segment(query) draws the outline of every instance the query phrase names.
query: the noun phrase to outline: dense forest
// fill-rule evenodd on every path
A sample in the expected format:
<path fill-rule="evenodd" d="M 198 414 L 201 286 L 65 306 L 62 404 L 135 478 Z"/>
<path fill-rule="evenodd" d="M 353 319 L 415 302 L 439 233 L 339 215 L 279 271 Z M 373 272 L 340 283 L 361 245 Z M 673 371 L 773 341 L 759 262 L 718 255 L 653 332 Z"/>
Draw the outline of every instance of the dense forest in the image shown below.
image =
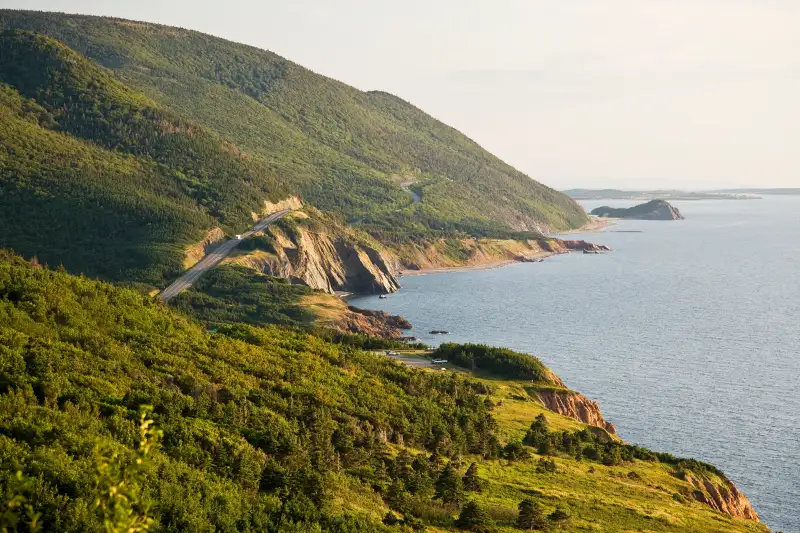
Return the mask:
<path fill-rule="evenodd" d="M 601 430 L 545 415 L 536 402 L 520 402 L 514 383 L 474 378 L 467 372 L 426 372 L 403 366 L 378 354 L 363 350 L 355 338 L 327 339 L 290 327 L 264 327 L 232 322 L 213 330 L 133 289 L 122 288 L 43 267 L 0 251 L 0 526 L 10 531 L 275 531 L 276 532 L 330 532 L 424 531 L 428 527 L 487 532 L 493 526 L 505 531 L 569 527 L 575 520 L 602 520 L 617 532 L 646 520 L 653 508 L 677 507 L 697 524 L 697 531 L 718 531 L 712 524 L 725 523 L 726 531 L 765 531 L 758 524 L 728 519 L 693 500 L 686 480 L 696 477 L 726 483 L 724 476 L 713 467 L 626 445 Z M 582 503 L 588 494 L 610 498 L 619 490 L 642 507 L 608 515 L 611 508 Z M 527 406 L 529 427 L 509 438 L 504 403 Z M 500 376 L 508 373 L 526 356 L 486 352 Z M 222 274 L 228 287 L 251 282 L 234 269 Z M 554 387 L 544 373 L 524 386 Z M 477 352 L 476 347 L 449 346 L 448 352 Z M 661 521 L 659 531 L 683 531 Z"/>
<path fill-rule="evenodd" d="M 466 454 L 497 455 L 499 445 L 482 387 L 466 377 L 420 373 L 354 348 L 332 344 L 300 332 L 276 328 L 261 329 L 243 325 L 221 328 L 214 335 L 136 292 L 36 267 L 7 254 L 0 261 L 0 452 L 3 483 L 7 486 L 19 470 L 33 482 L 28 496 L 48 531 L 93 531 L 100 525 L 93 509 L 93 451 L 98 444 L 120 452 L 136 445 L 139 406 L 149 405 L 163 436 L 161 447 L 151 458 L 142 488 L 162 531 L 313 531 L 316 526 L 332 531 L 379 531 L 381 525 L 337 510 L 334 496 L 342 491 L 371 494 L 366 504 L 390 490 L 395 463 L 392 450 L 401 445 L 429 454 L 409 459 L 420 482 L 418 506 L 427 504 L 427 492 L 448 458 Z"/>
<path fill-rule="evenodd" d="M 574 228 L 586 222 L 585 212 L 570 198 L 540 184 L 489 154 L 468 138 L 397 97 L 381 92 L 364 92 L 316 74 L 271 53 L 187 30 L 113 19 L 4 10 L 0 12 L 0 28 L 26 30 L 53 37 L 109 71 L 93 67 L 91 87 L 80 86 L 57 122 L 64 130 L 112 148 L 145 155 L 182 173 L 183 185 L 215 215 L 237 221 L 256 195 L 266 198 L 285 190 L 298 194 L 321 210 L 336 212 L 384 239 L 426 238 L 428 231 L 490 236 L 505 235 L 509 232 Z M 41 58 L 24 67 L 19 61 L 30 52 L 4 54 L 5 70 L 0 80 L 18 88 L 28 99 L 51 98 L 47 84 L 75 81 L 71 75 L 44 76 L 34 67 L 45 61 L 55 73 L 65 65 L 63 61 Z M 211 136 L 217 136 L 223 149 L 243 155 L 247 163 L 228 160 L 214 149 Z M 124 105 L 108 104 L 107 97 L 92 90 L 95 85 L 109 85 L 115 98 L 125 100 Z M 153 135 L 152 120 L 178 135 Z M 246 175 L 252 187 L 227 189 Z M 113 119 L 104 124 L 101 117 L 112 111 Z M 409 187 L 423 200 L 414 203 Z M 215 194 L 231 194 L 229 198 L 215 198 Z"/>
<path fill-rule="evenodd" d="M 188 291 L 177 296 L 169 305 L 192 316 L 213 327 L 235 323 L 245 323 L 253 325 L 263 325 L 272 324 L 302 327 L 312 325 L 315 316 L 306 308 L 301 305 L 301 299 L 313 293 L 311 289 L 304 285 L 291 284 L 284 279 L 254 273 L 250 270 L 237 265 L 227 265 L 216 268 L 200 279 L 198 283 Z"/>

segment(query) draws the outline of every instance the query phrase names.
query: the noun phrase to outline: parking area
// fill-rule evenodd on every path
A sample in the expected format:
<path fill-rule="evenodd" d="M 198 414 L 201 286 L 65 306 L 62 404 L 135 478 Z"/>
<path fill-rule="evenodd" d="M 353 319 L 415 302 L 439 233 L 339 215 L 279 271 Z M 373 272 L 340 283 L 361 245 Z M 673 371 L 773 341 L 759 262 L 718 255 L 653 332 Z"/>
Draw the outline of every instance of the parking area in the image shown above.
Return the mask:
<path fill-rule="evenodd" d="M 419 350 L 381 350 L 374 353 L 382 355 L 399 362 L 407 366 L 417 368 L 437 369 L 445 370 L 445 365 L 438 359 L 436 364 L 430 359 L 429 354 L 433 352 Z"/>

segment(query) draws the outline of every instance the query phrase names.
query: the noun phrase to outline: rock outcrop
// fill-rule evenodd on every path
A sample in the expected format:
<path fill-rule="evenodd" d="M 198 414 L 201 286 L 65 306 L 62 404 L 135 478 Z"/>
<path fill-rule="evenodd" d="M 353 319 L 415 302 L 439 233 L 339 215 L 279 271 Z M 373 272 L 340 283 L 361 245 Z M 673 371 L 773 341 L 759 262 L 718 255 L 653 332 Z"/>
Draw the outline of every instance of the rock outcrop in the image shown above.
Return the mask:
<path fill-rule="evenodd" d="M 225 239 L 225 234 L 219 227 L 209 230 L 202 240 L 186 250 L 184 257 L 183 265 L 185 269 L 191 268 L 205 256 L 213 245 Z"/>
<path fill-rule="evenodd" d="M 595 252 L 612 251 L 611 248 L 605 245 L 600 245 L 588 242 L 584 240 L 570 240 L 552 239 L 545 242 L 544 246 L 549 250 L 555 253 L 562 253 L 565 251 L 582 251 Z"/>
<path fill-rule="evenodd" d="M 566 390 L 545 389 L 537 391 L 537 395 L 544 406 L 550 410 L 562 415 L 569 417 L 591 426 L 598 427 L 603 429 L 612 435 L 616 435 L 616 430 L 614 426 L 603 418 L 599 405 L 596 401 L 590 400 L 581 394 Z"/>
<path fill-rule="evenodd" d="M 591 211 L 591 215 L 602 217 L 647 220 L 683 220 L 684 218 L 678 210 L 668 202 L 664 200 L 652 200 L 646 203 L 629 208 L 614 208 L 607 206 L 599 207 Z"/>
<path fill-rule="evenodd" d="M 303 204 L 301 199 L 295 196 L 293 196 L 274 203 L 267 201 L 264 202 L 264 208 L 260 214 L 254 216 L 254 220 L 260 219 L 275 212 L 282 211 L 287 209 L 293 211 L 298 210 L 303 208 Z"/>
<path fill-rule="evenodd" d="M 349 306 L 348 311 L 339 323 L 335 324 L 335 328 L 350 333 L 362 334 L 391 339 L 400 339 L 404 334 L 404 330 L 412 329 L 412 325 L 403 317 L 386 313 L 381 311 L 367 310 Z"/>
<path fill-rule="evenodd" d="M 611 251 L 609 247 L 576 240 L 563 240 L 555 238 L 542 237 L 533 239 L 518 240 L 510 239 L 478 239 L 472 238 L 458 239 L 442 239 L 425 243 L 409 243 L 400 245 L 393 250 L 399 259 L 400 268 L 411 271 L 444 268 L 479 267 L 496 265 L 513 262 L 533 262 L 550 255 L 584 250 L 593 251 Z"/>
<path fill-rule="evenodd" d="M 760 522 L 759 517 L 749 501 L 730 480 L 724 479 L 714 481 L 710 479 L 701 479 L 692 473 L 686 472 L 684 479 L 693 486 L 692 497 L 696 500 L 709 506 L 716 510 L 734 517 Z"/>
<path fill-rule="evenodd" d="M 345 234 L 314 231 L 302 224 L 296 224 L 287 230 L 280 224 L 274 224 L 267 227 L 265 234 L 271 242 L 271 249 L 234 255 L 231 261 L 264 273 L 285 278 L 295 283 L 302 283 L 314 289 L 332 293 L 336 291 L 385 294 L 398 291 L 399 285 L 390 268 L 390 260 L 377 248 L 351 238 Z"/>

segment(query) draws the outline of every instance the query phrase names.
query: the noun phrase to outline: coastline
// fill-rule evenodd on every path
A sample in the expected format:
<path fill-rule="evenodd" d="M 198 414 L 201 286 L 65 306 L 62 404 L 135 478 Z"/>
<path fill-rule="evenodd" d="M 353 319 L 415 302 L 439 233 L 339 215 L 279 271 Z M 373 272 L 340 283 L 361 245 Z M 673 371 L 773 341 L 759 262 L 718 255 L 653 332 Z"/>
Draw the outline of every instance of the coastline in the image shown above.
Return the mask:
<path fill-rule="evenodd" d="M 609 227 L 616 225 L 619 219 L 615 218 L 595 217 L 590 215 L 590 221 L 580 228 L 579 228 L 558 233 L 555 235 L 568 235 L 586 233 L 594 233 L 599 232 Z"/>
<path fill-rule="evenodd" d="M 399 276 L 404 277 L 443 273 L 450 273 L 464 271 L 470 271 L 485 270 L 499 268 L 512 264 L 542 259 L 556 255 L 558 255 L 558 252 L 543 251 L 527 255 L 523 258 L 507 259 L 500 259 L 488 262 L 469 265 L 415 269 L 402 269 L 398 271 Z M 616 224 L 618 219 L 612 218 L 607 218 L 591 217 L 589 222 L 583 226 L 579 228 L 562 232 L 553 236 L 580 234 L 585 233 L 596 233 Z"/>
<path fill-rule="evenodd" d="M 399 270 L 399 274 L 403 277 L 442 273 L 449 273 L 463 271 L 469 271 L 486 270 L 498 268 L 521 262 L 525 262 L 518 259 L 505 259 L 497 261 L 471 265 L 444 267 L 429 268 L 416 270 L 410 269 Z M 541 252 L 526 256 L 525 260 L 542 259 L 558 254 L 552 252 Z"/>

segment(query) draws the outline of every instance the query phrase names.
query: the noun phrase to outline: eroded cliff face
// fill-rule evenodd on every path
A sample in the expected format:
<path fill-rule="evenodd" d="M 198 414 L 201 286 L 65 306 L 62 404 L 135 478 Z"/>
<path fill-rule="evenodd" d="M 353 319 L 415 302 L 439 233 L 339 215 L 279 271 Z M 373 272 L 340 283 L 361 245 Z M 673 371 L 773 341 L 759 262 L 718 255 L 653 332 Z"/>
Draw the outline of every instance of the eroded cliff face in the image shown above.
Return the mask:
<path fill-rule="evenodd" d="M 299 197 L 293 196 L 274 203 L 268 201 L 264 201 L 264 207 L 260 214 L 253 214 L 254 221 L 276 212 L 286 210 L 295 211 L 303 208 L 302 200 Z"/>
<path fill-rule="evenodd" d="M 540 400 L 546 408 L 557 413 L 574 419 L 591 426 L 602 428 L 612 435 L 616 435 L 616 431 L 615 427 L 604 419 L 599 405 L 596 401 L 590 400 L 581 394 L 566 390 L 541 390 L 536 393 Z"/>
<path fill-rule="evenodd" d="M 552 249 L 554 252 L 573 251 L 601 252 L 608 251 L 612 251 L 612 249 L 605 245 L 600 245 L 588 242 L 584 240 L 568 240 L 554 239 L 547 241 L 546 240 L 548 249 Z"/>
<path fill-rule="evenodd" d="M 334 329 L 350 333 L 361 334 L 391 339 L 401 339 L 406 331 L 413 327 L 407 320 L 400 316 L 392 315 L 381 311 L 367 310 L 349 306 L 346 313 L 342 319 L 333 325 Z"/>
<path fill-rule="evenodd" d="M 299 225 L 287 231 L 276 225 L 271 225 L 265 231 L 272 241 L 272 250 L 243 253 L 232 257 L 232 261 L 267 274 L 282 277 L 296 283 L 303 283 L 314 289 L 331 293 L 338 291 L 361 293 L 390 293 L 399 290 L 399 285 L 390 268 L 390 260 L 378 249 L 356 241 L 345 235 L 313 231 L 306 227 Z"/>
<path fill-rule="evenodd" d="M 496 265 L 514 262 L 531 262 L 551 255 L 576 251 L 610 251 L 609 247 L 576 240 L 565 240 L 544 237 L 539 239 L 518 240 L 506 239 L 477 239 L 473 238 L 457 239 L 441 239 L 426 243 L 412 243 L 399 245 L 393 251 L 398 258 L 399 268 L 411 271 L 441 268 L 476 267 Z"/>
<path fill-rule="evenodd" d="M 209 230 L 202 240 L 186 250 L 184 257 L 183 265 L 185 269 L 191 268 L 205 256 L 213 245 L 225 239 L 225 233 L 219 228 L 214 228 Z"/>
<path fill-rule="evenodd" d="M 693 472 L 681 472 L 676 475 L 688 483 L 684 495 L 723 513 L 738 518 L 759 522 L 759 517 L 749 501 L 730 480 L 714 475 L 703 477 Z M 604 419 L 598 403 L 570 390 L 545 389 L 537 391 L 537 395 L 545 407 L 557 413 L 577 420 L 587 425 L 604 429 L 610 434 L 617 436 L 615 427 Z M 557 383 L 561 383 L 556 376 Z"/>
<path fill-rule="evenodd" d="M 745 495 L 740 492 L 732 481 L 725 479 L 712 480 L 699 478 L 691 473 L 685 473 L 685 480 L 694 487 L 691 495 L 694 499 L 711 507 L 718 511 L 735 517 L 760 522 L 758 515 Z"/>

